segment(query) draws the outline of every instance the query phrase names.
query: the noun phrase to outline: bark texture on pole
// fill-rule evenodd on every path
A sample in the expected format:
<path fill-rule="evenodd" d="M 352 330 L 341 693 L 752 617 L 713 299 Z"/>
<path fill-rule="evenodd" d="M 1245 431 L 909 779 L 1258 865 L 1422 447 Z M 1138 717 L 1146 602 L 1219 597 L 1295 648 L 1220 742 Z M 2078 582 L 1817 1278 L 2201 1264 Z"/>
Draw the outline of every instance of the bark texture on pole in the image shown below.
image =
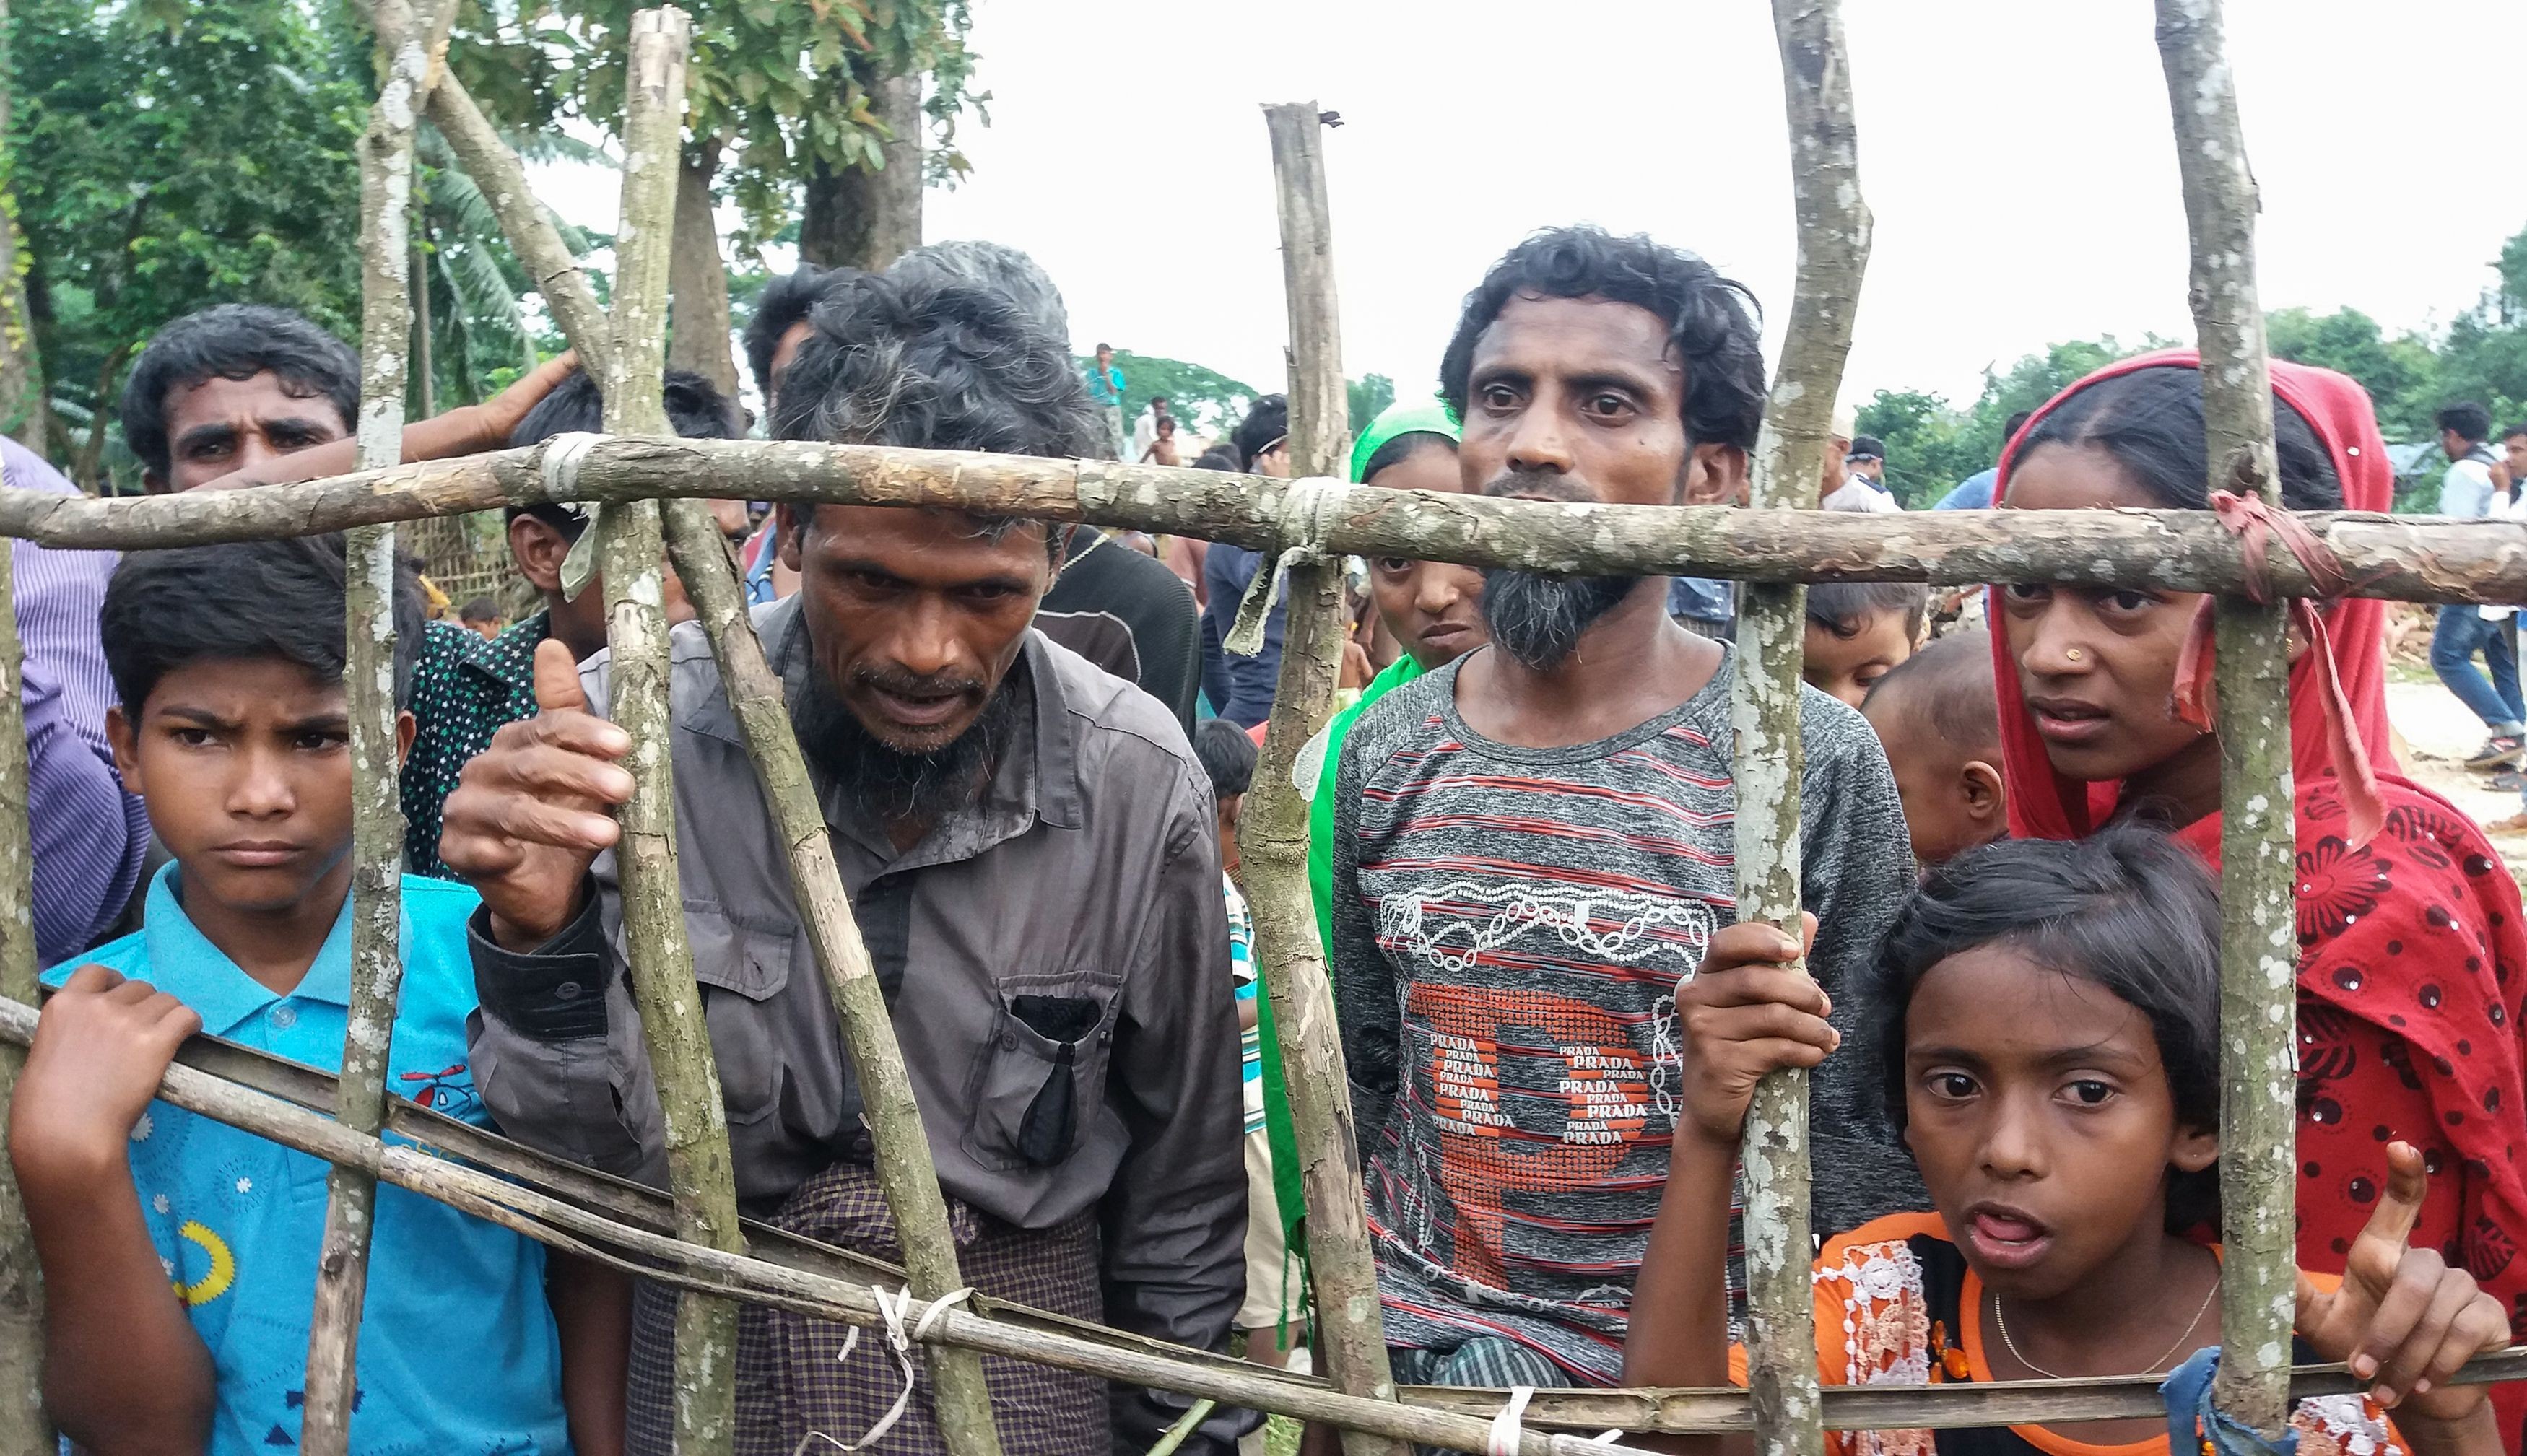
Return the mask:
<path fill-rule="evenodd" d="M 1759 1083 L 1747 1115 L 1741 1147 L 1748 1316 L 1748 1383 L 1756 1419 L 1757 1448 L 1765 1456 L 1816 1456 L 1822 1447 L 1815 1343 L 1810 1226 L 1809 1083 L 1805 1070 L 1789 1069 L 1770 1074 Z M 1798 936 L 1802 904 L 1800 817 L 1803 757 L 1799 705 L 1804 628 L 1804 585 L 1749 584 L 1741 594 L 1732 709 L 1737 916 L 1744 921 L 1765 921 Z M 1777 476 L 1776 489 L 1791 483 Z"/>
<path fill-rule="evenodd" d="M 1290 453 L 1295 477 L 1340 478 L 1347 475 L 1349 444 L 1347 389 L 1342 372 L 1338 300 L 1332 264 L 1321 114 L 1315 101 L 1267 105 L 1264 108 L 1271 142 L 1290 327 Z"/>
<path fill-rule="evenodd" d="M 43 1303 L 40 1274 L 22 1201 L 7 1153 L 8 1112 L 24 1051 L 14 1046 L 0 1052 L 0 1456 L 50 1456 L 57 1448 L 41 1403 Z M 0 548 L 0 996 L 32 1006 L 38 995 L 38 957 L 34 939 L 31 827 L 29 820 L 29 764 L 23 696 L 23 649 L 16 619 L 12 551 Z"/>
<path fill-rule="evenodd" d="M 740 383 L 730 344 L 730 303 L 725 263 L 716 226 L 711 191 L 722 148 L 716 140 L 705 140 L 686 151 L 676 196 L 670 283 L 674 328 L 667 346 L 666 364 L 702 375 L 725 396 L 736 399 Z"/>
<path fill-rule="evenodd" d="M 1349 486 L 1308 502 L 1304 522 L 1290 516 L 1295 480 L 1177 468 L 799 441 L 624 438 L 593 441 L 568 473 L 545 473 L 552 443 L 252 490 L 101 499 L 0 487 L 0 534 L 63 548 L 123 550 L 279 536 L 547 502 L 703 497 L 930 507 L 1095 524 L 1270 549 L 1292 530 L 1319 525 L 1325 551 L 1582 575 L 1677 575 L 1773 580 L 1902 580 L 1977 584 L 2023 581 L 2236 593 L 2247 579 L 2238 540 L 2206 511 L 1914 512 L 1891 515 L 1734 508 L 1581 505 Z M 2527 599 L 2527 523 L 2342 512 L 2296 513 L 2351 577 L 2350 595 L 2424 602 L 2512 603 Z M 2295 556 L 2274 552 L 2267 563 L 2274 594 L 2317 592 Z"/>
<path fill-rule="evenodd" d="M 344 1128 L 371 1136 L 383 1126 L 389 1056 L 403 967 L 400 952 L 400 858 L 404 828 L 397 791 L 394 599 L 398 551 L 394 525 L 356 527 L 347 535 L 344 681 L 352 760 L 351 984 L 335 1115 Z M 410 228 L 413 132 L 455 4 L 444 0 L 418 13 L 406 0 L 380 0 L 372 9 L 381 88 L 361 142 L 363 322 L 357 459 L 364 469 L 389 468 L 400 462 L 412 324 Z M 328 1201 L 311 1312 L 300 1446 L 316 1456 L 345 1453 L 356 1396 L 356 1358 L 375 1216 L 376 1180 L 364 1171 L 335 1167 L 328 1173 Z"/>
<path fill-rule="evenodd" d="M 1871 245 L 1874 221 L 1860 190 L 1854 114 L 1838 0 L 1773 0 L 1772 7 L 1784 79 L 1798 242 L 1794 292 L 1780 361 L 1768 401 L 1756 461 L 1758 504 L 1814 507 Z M 1776 483 L 1770 492 L 1759 487 L 1767 477 Z"/>
<path fill-rule="evenodd" d="M 664 505 L 665 531 L 678 575 L 709 638 L 727 696 L 745 733 L 750 760 L 786 845 L 790 886 L 826 979 L 872 1141 L 876 1174 L 896 1225 L 912 1294 L 935 1300 L 962 1286 L 954 1234 L 924 1128 L 881 986 L 846 893 L 830 836 L 799 744 L 782 684 L 753 630 L 742 587 L 724 538 L 705 506 L 684 499 Z M 927 1352 L 936 1417 L 946 1448 L 955 1456 L 998 1456 L 1001 1447 L 980 1359 L 967 1350 L 933 1345 Z"/>
<path fill-rule="evenodd" d="M 1287 624 L 1271 714 L 1240 827 L 1240 858 L 1255 929 L 1256 953 L 1279 1029 L 1287 1094 L 1303 1169 L 1319 1360 L 1338 1390 L 1384 1401 L 1394 1394 L 1365 1207 L 1346 1072 L 1308 878 L 1308 808 L 1291 775 L 1299 752 L 1329 719 L 1349 622 L 1336 559 L 1315 555 L 1287 567 Z M 1264 107 L 1274 165 L 1290 331 L 1290 448 L 1294 474 L 1305 478 L 1344 475 L 1348 437 L 1319 109 L 1310 101 Z M 1393 1439 L 1350 1430 L 1342 1437 L 1347 1456 L 1403 1456 Z"/>
<path fill-rule="evenodd" d="M 501 224 L 504 235 L 546 301 L 557 325 L 580 356 L 583 367 L 594 370 L 607 353 L 609 334 L 586 272 L 568 250 L 530 188 L 521 163 L 456 77 L 443 75 L 431 95 L 430 114 Z"/>
<path fill-rule="evenodd" d="M 2213 1394 L 2223 1412 L 2269 1436 L 2279 1436 L 2288 1419 L 2291 1333 L 2295 1312 L 2295 818 L 2288 687 L 2287 604 L 2222 597 L 2216 630 L 2218 724 L 2222 753 L 2222 1055 L 2223 1357 Z M 2232 73 L 2226 60 L 2221 0 L 2156 0 L 2156 36 L 2170 96 L 2192 252 L 2190 299 L 2197 329 L 2211 488 L 2279 501 L 2268 359 L 2254 269 L 2256 187 L 2245 155 Z"/>
<path fill-rule="evenodd" d="M 1787 334 L 1768 402 L 1751 498 L 1756 508 L 1813 505 L 1870 248 L 1871 217 L 1860 192 L 1849 75 L 1836 0 L 1774 0 L 1773 12 L 1783 75 L 1798 236 L 1798 266 Z M 1823 1448 L 1811 1280 L 1809 1081 L 1804 1070 L 1770 1074 L 1758 1087 L 1747 1117 L 1741 1150 L 1748 1302 L 1748 1372 L 1758 1449 L 1765 1456 L 1814 1456 Z M 1802 903 L 1800 816 L 1803 752 L 1799 708 L 1806 588 L 1767 582 L 1743 587 L 1732 701 L 1737 913 L 1742 920 L 1768 922 L 1798 935 Z"/>
<path fill-rule="evenodd" d="M 724 1103 L 687 940 L 677 858 L 670 746 L 672 731 L 659 507 L 655 501 L 605 504 L 597 518 L 599 563 L 609 605 L 609 713 L 633 741 L 634 797 L 617 811 L 622 832 L 615 852 L 629 972 L 660 1104 L 669 1185 L 683 1241 L 734 1253 L 743 1250 Z M 660 390 L 668 272 L 682 126 L 689 22 L 682 10 L 664 7 L 636 13 L 631 26 L 622 197 L 610 349 L 600 362 L 606 431 L 619 434 L 670 434 Z M 688 1292 L 677 1300 L 673 1450 L 680 1456 L 707 1456 L 733 1449 L 737 1309 L 729 1299 Z"/>

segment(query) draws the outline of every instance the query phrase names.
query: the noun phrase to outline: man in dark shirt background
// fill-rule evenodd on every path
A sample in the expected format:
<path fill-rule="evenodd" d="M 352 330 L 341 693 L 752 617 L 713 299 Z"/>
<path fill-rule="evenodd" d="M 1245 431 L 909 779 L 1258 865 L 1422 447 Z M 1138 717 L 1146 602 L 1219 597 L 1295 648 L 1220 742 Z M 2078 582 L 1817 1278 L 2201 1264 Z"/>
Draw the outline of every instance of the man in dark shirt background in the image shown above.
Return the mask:
<path fill-rule="evenodd" d="M 1266 618 L 1261 649 L 1252 655 L 1230 653 L 1224 645 L 1250 584 L 1266 566 L 1264 554 L 1226 543 L 1212 543 L 1202 558 L 1208 596 L 1204 602 L 1203 676 L 1217 714 L 1251 729 L 1268 718 L 1276 686 L 1287 612 L 1285 602 L 1275 602 Z M 1243 472 L 1287 478 L 1291 469 L 1288 447 L 1289 408 L 1286 396 L 1272 393 L 1258 400 L 1230 436 Z"/>

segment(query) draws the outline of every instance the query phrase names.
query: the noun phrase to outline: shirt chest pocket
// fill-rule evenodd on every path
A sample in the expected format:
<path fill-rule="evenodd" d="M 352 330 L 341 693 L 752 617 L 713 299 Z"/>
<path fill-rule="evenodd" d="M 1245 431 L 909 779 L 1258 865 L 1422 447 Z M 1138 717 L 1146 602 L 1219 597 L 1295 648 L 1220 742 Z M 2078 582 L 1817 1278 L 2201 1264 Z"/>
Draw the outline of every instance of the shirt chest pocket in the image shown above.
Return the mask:
<path fill-rule="evenodd" d="M 784 1009 L 780 1003 L 800 959 L 794 926 L 751 925 L 717 910 L 687 905 L 686 914 L 696 978 L 704 987 L 704 1010 L 727 1113 L 733 1123 L 753 1123 L 770 1113 L 778 1100 L 785 1058 L 777 1025 Z"/>
<path fill-rule="evenodd" d="M 1057 1165 L 1076 1151 L 1102 1109 L 1110 1053 L 1116 985 L 1101 978 L 1073 975 L 1001 977 L 994 984 L 996 1008 L 991 1041 L 979 1066 L 969 1103 L 975 1110 L 962 1140 L 963 1150 L 983 1167 L 1001 1170 Z"/>

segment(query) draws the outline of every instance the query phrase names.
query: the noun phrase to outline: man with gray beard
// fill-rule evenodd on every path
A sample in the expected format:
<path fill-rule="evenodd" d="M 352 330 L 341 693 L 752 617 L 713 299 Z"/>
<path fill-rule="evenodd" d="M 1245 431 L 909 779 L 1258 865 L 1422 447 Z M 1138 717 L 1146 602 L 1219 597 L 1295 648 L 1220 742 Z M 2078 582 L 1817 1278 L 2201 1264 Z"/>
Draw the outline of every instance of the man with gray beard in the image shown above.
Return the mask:
<path fill-rule="evenodd" d="M 1245 1183 L 1237 1028 L 1212 793 L 1182 729 L 1158 700 L 1050 640 L 1031 624 L 1064 555 L 1065 527 L 940 510 L 786 503 L 779 546 L 800 589 L 756 614 L 923 1117 L 964 1278 L 980 1291 L 1181 1344 L 1222 1349 L 1244 1290 Z M 482 894 L 471 942 L 482 1005 L 469 1040 L 480 1094 L 511 1136 L 617 1174 L 658 1182 L 666 1167 L 660 1110 L 624 961 L 611 806 L 628 798 L 630 739 L 607 721 L 608 655 L 582 664 L 548 641 L 534 663 L 539 715 L 503 726 L 446 802 L 441 856 Z M 815 1239 L 900 1260 L 857 1084 L 787 875 L 787 841 L 772 818 L 707 643 L 690 624 L 671 632 L 672 755 L 683 911 L 726 1108 L 736 1191 L 746 1211 Z M 840 275 L 822 287 L 779 391 L 778 437 L 1057 456 L 1089 453 L 1100 427 L 1062 340 L 1002 291 L 940 276 Z M 847 1347 L 843 1326 L 750 1305 L 739 1317 L 737 1456 L 778 1456 L 865 1432 L 897 1399 L 902 1378 L 881 1340 Z M 983 1361 L 1003 1448 L 1010 1456 L 1098 1456 L 1146 1450 L 1191 1401 L 1010 1361 Z M 672 1437 L 674 1293 L 644 1283 L 632 1307 L 628 1451 L 664 1453 Z M 938 1450 L 926 1370 L 886 1450 Z M 1184 1449 L 1224 1456 L 1253 1416 L 1216 1412 Z"/>
<path fill-rule="evenodd" d="M 1359 720 L 1338 763 L 1332 905 L 1335 977 L 1387 1330 L 1399 1380 L 1449 1385 L 1616 1384 L 1631 1287 L 1661 1197 L 1681 1072 L 1674 989 L 1696 972 L 1711 932 L 1735 921 L 1730 689 L 1735 651 L 1674 623 L 1664 577 L 1564 577 L 1488 571 L 1482 600 L 1492 644 L 1391 692 Z M 1660 506 L 1736 501 L 1764 409 L 1763 368 L 1752 299 L 1697 257 L 1640 238 L 1569 227 L 1537 234 L 1510 251 L 1470 296 L 1440 369 L 1441 393 L 1462 420 L 1465 488 L 1498 497 Z M 1804 902 L 1820 923 L 1810 965 L 1847 1031 L 1857 1012 L 1853 983 L 1913 879 L 1905 827 L 1886 760 L 1860 715 L 1814 689 L 1802 689 Z M 1918 1182 L 1889 1130 L 1876 1074 L 1845 1049 L 1815 1075 L 1816 1230 L 1828 1233 L 1919 1202 Z"/>

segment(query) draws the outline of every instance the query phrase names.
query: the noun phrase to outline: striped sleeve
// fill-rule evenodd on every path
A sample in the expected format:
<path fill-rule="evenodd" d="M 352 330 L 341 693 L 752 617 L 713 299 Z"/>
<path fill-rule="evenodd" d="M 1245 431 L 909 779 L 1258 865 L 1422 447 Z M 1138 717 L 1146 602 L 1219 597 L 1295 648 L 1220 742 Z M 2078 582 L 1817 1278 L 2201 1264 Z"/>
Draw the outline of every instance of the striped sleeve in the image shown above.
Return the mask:
<path fill-rule="evenodd" d="M 15 606 L 25 654 L 23 692 L 29 759 L 29 813 L 34 854 L 34 923 L 39 960 L 49 965 L 84 950 L 119 919 L 135 886 L 150 835 L 145 810 L 121 784 L 104 730 L 106 709 L 118 700 L 107 670 L 98 626 L 105 588 L 118 558 L 113 552 L 56 550 L 20 540 L 12 543 Z M 12 441 L 0 438 L 0 471 L 11 487 L 67 495 L 78 493 L 50 464 Z"/>

